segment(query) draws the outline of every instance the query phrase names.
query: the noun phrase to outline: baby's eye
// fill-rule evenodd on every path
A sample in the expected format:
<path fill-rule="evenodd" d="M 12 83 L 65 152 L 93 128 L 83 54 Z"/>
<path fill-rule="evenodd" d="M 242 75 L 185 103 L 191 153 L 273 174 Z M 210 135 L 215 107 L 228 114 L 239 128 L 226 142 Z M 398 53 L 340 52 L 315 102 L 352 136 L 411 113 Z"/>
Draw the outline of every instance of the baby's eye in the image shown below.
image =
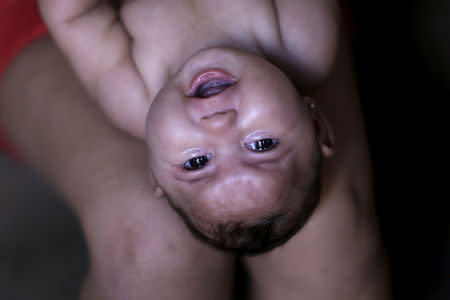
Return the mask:
<path fill-rule="evenodd" d="M 195 157 L 187 161 L 183 164 L 182 163 L 182 168 L 187 171 L 194 171 L 203 168 L 209 161 L 211 157 L 211 153 L 207 155 Z"/>
<path fill-rule="evenodd" d="M 206 98 L 219 94 L 225 90 L 227 88 L 233 85 L 235 83 L 225 80 L 219 79 L 215 79 L 204 83 L 199 86 L 195 92 L 194 97 L 202 98 Z"/>
<path fill-rule="evenodd" d="M 255 152 L 263 152 L 271 150 L 277 146 L 278 144 L 278 140 L 274 139 L 260 139 L 262 140 L 258 140 L 251 143 L 246 144 L 247 148 L 252 151 Z"/>

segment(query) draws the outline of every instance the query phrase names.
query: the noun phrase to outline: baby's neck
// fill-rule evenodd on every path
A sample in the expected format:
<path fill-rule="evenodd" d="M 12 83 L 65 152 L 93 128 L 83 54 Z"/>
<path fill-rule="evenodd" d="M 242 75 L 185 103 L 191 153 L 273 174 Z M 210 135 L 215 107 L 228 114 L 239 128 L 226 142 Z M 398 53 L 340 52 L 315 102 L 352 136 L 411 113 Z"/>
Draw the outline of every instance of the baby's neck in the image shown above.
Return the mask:
<path fill-rule="evenodd" d="M 184 49 L 178 52 L 169 63 L 166 63 L 167 58 L 163 55 L 159 57 L 161 59 L 156 59 L 157 63 L 155 68 L 159 71 L 152 73 L 152 82 L 153 82 L 149 98 L 152 102 L 161 89 L 171 80 L 188 60 L 199 51 L 212 48 L 227 48 L 239 50 L 257 55 L 262 57 L 266 56 L 256 43 L 249 42 L 243 43 L 227 40 L 222 40 L 215 43 L 207 43 Z"/>

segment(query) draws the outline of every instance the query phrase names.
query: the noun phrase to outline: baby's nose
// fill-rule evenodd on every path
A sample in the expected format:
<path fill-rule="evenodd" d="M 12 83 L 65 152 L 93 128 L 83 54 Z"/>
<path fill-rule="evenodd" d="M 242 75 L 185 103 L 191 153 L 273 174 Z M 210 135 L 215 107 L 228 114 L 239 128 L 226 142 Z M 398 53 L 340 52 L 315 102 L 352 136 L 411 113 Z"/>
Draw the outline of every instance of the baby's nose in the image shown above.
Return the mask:
<path fill-rule="evenodd" d="M 203 127 L 208 130 L 215 131 L 219 131 L 231 128 L 235 124 L 237 116 L 237 112 L 233 109 L 223 112 L 217 112 L 209 116 L 201 118 L 200 125 Z"/>

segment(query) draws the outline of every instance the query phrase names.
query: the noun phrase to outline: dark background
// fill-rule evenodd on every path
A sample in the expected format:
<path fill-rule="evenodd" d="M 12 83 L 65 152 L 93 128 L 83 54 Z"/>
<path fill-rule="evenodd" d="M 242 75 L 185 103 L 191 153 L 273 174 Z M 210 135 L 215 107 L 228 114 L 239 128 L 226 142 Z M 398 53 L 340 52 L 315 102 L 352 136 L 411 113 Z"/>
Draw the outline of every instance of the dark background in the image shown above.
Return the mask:
<path fill-rule="evenodd" d="M 375 193 L 382 232 L 390 259 L 395 299 L 450 299 L 450 252 L 449 215 L 446 204 L 449 199 L 444 190 L 449 177 L 444 164 L 448 124 L 449 117 L 446 113 L 450 96 L 450 0 L 394 1 L 363 1 L 351 0 L 350 7 L 354 34 L 352 40 L 357 78 L 366 119 L 375 177 Z"/>

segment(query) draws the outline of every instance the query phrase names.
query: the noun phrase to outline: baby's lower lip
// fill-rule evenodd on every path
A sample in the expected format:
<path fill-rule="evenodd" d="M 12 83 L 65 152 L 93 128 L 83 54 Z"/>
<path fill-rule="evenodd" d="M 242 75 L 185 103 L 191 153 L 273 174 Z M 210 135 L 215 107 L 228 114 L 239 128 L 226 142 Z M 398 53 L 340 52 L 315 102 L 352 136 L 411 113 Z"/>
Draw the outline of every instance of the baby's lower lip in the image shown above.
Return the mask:
<path fill-rule="evenodd" d="M 201 72 L 195 76 L 190 85 L 187 94 L 192 98 L 195 94 L 197 89 L 203 84 L 211 80 L 216 80 L 223 81 L 225 85 L 226 84 L 234 84 L 237 80 L 235 76 L 231 75 L 224 71 L 216 69 L 212 69 L 214 70 L 209 70 Z"/>

